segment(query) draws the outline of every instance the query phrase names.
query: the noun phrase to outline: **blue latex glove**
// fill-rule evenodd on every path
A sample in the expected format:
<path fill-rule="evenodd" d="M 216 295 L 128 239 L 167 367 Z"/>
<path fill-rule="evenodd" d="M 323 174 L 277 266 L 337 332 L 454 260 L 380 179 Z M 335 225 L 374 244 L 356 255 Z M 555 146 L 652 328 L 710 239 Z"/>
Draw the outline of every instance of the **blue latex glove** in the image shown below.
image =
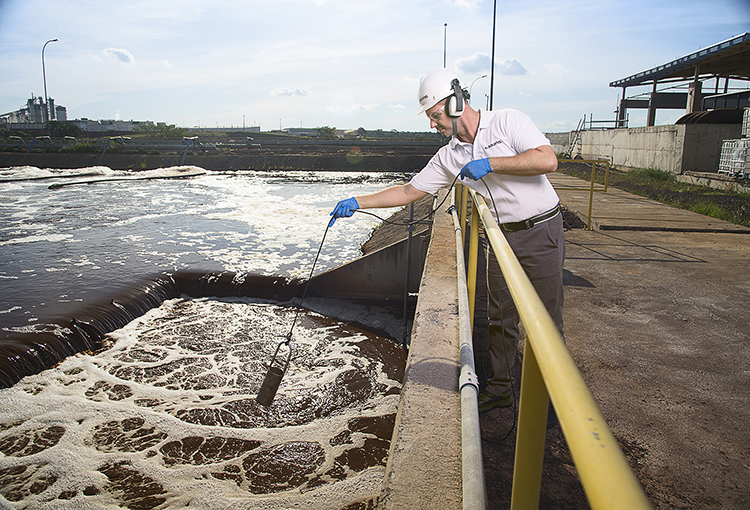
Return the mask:
<path fill-rule="evenodd" d="M 460 176 L 462 180 L 466 177 L 468 177 L 474 180 L 479 180 L 492 171 L 488 157 L 483 159 L 475 160 L 471 161 L 464 166 L 460 172 Z"/>
<path fill-rule="evenodd" d="M 329 223 L 329 226 L 333 226 L 334 223 L 337 218 L 346 217 L 351 217 L 354 213 L 355 210 L 359 209 L 359 205 L 355 198 L 351 196 L 351 198 L 339 201 L 335 208 L 330 214 L 333 217 Z"/>

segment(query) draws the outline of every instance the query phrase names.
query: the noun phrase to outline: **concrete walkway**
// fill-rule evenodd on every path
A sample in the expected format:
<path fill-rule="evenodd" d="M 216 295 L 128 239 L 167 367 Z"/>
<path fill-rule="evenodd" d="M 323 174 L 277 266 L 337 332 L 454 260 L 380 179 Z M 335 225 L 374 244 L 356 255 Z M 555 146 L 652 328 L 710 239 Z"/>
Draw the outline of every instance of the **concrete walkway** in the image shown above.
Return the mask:
<path fill-rule="evenodd" d="M 744 227 L 659 203 L 609 186 L 605 194 L 603 185 L 596 184 L 593 199 L 591 228 L 595 230 L 641 230 L 695 232 L 740 232 L 750 230 Z M 549 178 L 566 208 L 576 213 L 585 223 L 588 219 L 590 182 L 560 173 L 552 173 Z"/>
<path fill-rule="evenodd" d="M 592 217 L 595 230 L 574 229 L 566 232 L 565 295 L 565 327 L 568 347 L 612 430 L 655 508 L 750 508 L 750 320 L 750 229 L 671 207 L 609 187 L 609 193 L 595 193 Z M 491 509 L 509 507 L 515 433 L 504 439 L 515 419 L 512 409 L 490 411 L 481 417 L 487 494 Z M 559 426 L 548 431 L 540 508 L 589 508 Z M 550 175 L 564 206 L 587 221 L 588 192 L 569 189 L 589 186 L 588 182 L 561 174 Z M 477 347 L 482 348 L 481 327 L 474 329 Z"/>
<path fill-rule="evenodd" d="M 677 209 L 612 188 L 607 194 L 596 193 L 593 208 L 595 230 L 573 229 L 566 232 L 565 295 L 565 324 L 567 345 L 600 409 L 655 508 L 750 508 L 750 360 L 750 269 L 750 229 Z M 401 405 L 379 508 L 461 508 L 459 400 L 456 385 L 458 353 L 455 331 L 455 253 L 450 242 L 454 230 L 443 210 L 437 214 L 420 296 Z M 488 509 L 501 509 L 510 507 L 515 442 L 515 411 L 511 408 L 491 411 L 480 416 Z M 589 507 L 560 427 L 548 429 L 540 505 L 544 509 L 585 509 Z M 572 189 L 586 187 L 588 182 L 558 173 L 550 176 L 565 207 L 588 221 L 588 192 Z M 486 296 L 479 295 L 473 334 L 479 376 L 486 366 Z M 520 380 L 522 348 L 516 363 L 516 378 Z"/>

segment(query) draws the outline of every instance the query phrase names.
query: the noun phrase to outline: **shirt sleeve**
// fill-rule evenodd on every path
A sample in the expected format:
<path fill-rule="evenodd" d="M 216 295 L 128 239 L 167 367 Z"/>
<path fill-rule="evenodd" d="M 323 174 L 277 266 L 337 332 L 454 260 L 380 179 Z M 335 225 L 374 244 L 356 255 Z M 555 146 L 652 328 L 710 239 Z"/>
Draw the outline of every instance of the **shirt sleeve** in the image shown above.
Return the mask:
<path fill-rule="evenodd" d="M 451 175 L 447 169 L 447 167 L 442 160 L 446 156 L 445 151 L 445 146 L 438 151 L 421 171 L 411 179 L 410 184 L 416 189 L 425 193 L 434 194 L 443 187 L 448 186 L 454 181 L 456 175 Z"/>
<path fill-rule="evenodd" d="M 510 138 L 513 149 L 519 154 L 528 150 L 536 148 L 543 145 L 552 145 L 548 139 L 534 123 L 529 116 L 522 112 L 517 110 L 511 110 L 509 115 L 504 118 L 504 130 Z"/>

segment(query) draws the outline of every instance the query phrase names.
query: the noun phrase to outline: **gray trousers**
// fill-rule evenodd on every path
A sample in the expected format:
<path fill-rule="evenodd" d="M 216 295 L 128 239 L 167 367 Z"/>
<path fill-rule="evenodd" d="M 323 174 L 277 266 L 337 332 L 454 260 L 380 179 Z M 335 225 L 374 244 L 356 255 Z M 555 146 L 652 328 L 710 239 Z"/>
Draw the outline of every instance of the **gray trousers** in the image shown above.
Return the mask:
<path fill-rule="evenodd" d="M 563 265 L 565 253 L 565 244 L 562 213 L 552 219 L 528 229 L 515 232 L 503 232 L 509 244 L 561 334 L 563 334 Z M 519 315 L 491 247 L 487 247 L 487 273 L 490 356 L 494 375 L 488 380 L 487 391 L 497 396 L 505 396 L 511 393 L 512 374 L 519 337 Z"/>

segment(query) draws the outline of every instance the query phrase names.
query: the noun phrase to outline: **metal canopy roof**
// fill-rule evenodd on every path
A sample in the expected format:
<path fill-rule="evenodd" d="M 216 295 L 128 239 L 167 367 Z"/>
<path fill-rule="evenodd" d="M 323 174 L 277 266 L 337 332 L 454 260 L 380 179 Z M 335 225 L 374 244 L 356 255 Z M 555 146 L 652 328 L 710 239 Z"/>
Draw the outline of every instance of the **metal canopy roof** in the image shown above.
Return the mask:
<path fill-rule="evenodd" d="M 740 79 L 750 79 L 750 33 L 747 32 L 718 43 L 707 48 L 691 53 L 666 64 L 633 75 L 610 83 L 609 87 L 626 87 L 650 84 L 656 82 L 692 79 L 695 74 L 695 66 L 698 65 L 700 75 L 709 75 Z"/>

